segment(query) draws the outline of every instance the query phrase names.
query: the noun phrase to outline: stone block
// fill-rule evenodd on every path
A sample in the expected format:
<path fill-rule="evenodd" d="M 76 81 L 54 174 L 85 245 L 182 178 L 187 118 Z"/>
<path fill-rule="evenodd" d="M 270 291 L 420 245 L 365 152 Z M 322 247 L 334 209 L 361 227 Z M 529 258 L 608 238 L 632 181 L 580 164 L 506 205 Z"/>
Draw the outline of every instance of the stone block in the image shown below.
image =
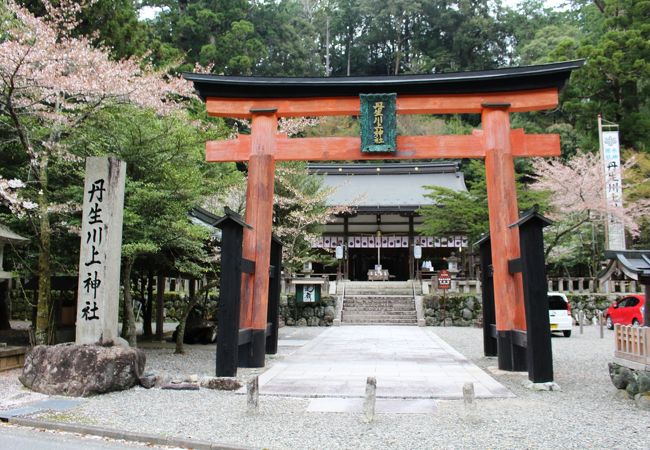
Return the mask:
<path fill-rule="evenodd" d="M 232 391 L 240 389 L 242 386 L 241 382 L 236 379 L 238 378 L 226 377 L 203 377 L 200 382 L 200 386 L 205 388 L 217 390 L 221 390 Z"/>
<path fill-rule="evenodd" d="M 128 389 L 138 384 L 144 370 L 146 358 L 142 350 L 117 346 L 76 345 L 71 343 L 52 346 L 37 346 L 27 355 L 22 373 L 19 378 L 22 384 L 34 391 L 50 395 L 87 396 Z"/>
<path fill-rule="evenodd" d="M 614 363 L 609 363 L 609 372 L 612 382 L 617 389 L 626 389 L 629 383 L 635 382 L 635 378 L 633 372 L 627 368 Z"/>
<path fill-rule="evenodd" d="M 643 394 L 649 392 L 650 392 L 650 373 L 645 371 L 641 371 L 637 373 L 637 379 L 638 389 L 639 393 Z"/>
<path fill-rule="evenodd" d="M 635 397 L 635 402 L 638 408 L 643 410 L 646 411 L 650 411 L 650 394 L 640 394 L 636 396 Z"/>
<path fill-rule="evenodd" d="M 634 381 L 628 383 L 625 389 L 631 397 L 632 397 L 639 393 L 638 388 L 638 384 Z"/>
<path fill-rule="evenodd" d="M 154 387 L 156 383 L 156 379 L 157 379 L 156 375 L 151 373 L 147 373 L 140 377 L 139 382 L 142 387 L 146 389 L 149 389 Z"/>

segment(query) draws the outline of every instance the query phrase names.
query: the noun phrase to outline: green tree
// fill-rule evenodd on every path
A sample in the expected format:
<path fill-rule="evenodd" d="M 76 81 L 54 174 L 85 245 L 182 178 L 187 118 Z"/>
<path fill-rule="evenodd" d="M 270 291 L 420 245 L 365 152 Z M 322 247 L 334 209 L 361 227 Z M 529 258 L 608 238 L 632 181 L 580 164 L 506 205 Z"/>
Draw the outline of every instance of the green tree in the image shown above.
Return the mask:
<path fill-rule="evenodd" d="M 193 207 L 201 205 L 207 197 L 227 188 L 240 178 L 233 164 L 207 164 L 203 154 L 204 141 L 224 137 L 226 130 L 220 120 L 205 129 L 197 126 L 184 115 L 160 117 L 150 111 L 121 107 L 105 111 L 87 123 L 87 128 L 81 132 L 76 145 L 87 148 L 90 153 L 113 154 L 127 163 L 127 178 L 125 198 L 122 255 L 122 278 L 126 329 L 129 342 L 135 346 L 135 328 L 131 300 L 132 270 L 138 259 L 153 255 L 161 267 L 192 279 L 201 279 L 205 276 L 215 277 L 218 270 L 208 242 L 210 235 L 204 227 L 192 224 L 188 218 L 188 213 Z"/>
<path fill-rule="evenodd" d="M 21 169 L 29 183 L 25 193 L 32 202 L 18 204 L 0 193 L 0 201 L 8 203 L 13 212 L 26 214 L 31 223 L 39 242 L 38 259 L 39 291 L 36 336 L 38 343 L 51 342 L 53 337 L 50 277 L 52 273 L 53 221 L 67 213 L 75 206 L 65 194 L 65 186 L 76 185 L 63 183 L 61 191 L 56 188 L 53 167 L 59 165 L 62 179 L 79 173 L 79 156 L 70 148 L 68 140 L 71 134 L 99 111 L 110 105 L 129 102 L 144 107 L 154 108 L 162 115 L 180 107 L 178 95 L 191 95 L 188 85 L 177 80 L 171 81 L 140 67 L 139 61 L 134 59 L 113 61 L 106 50 L 93 47 L 87 38 L 72 35 L 80 23 L 77 18 L 78 9 L 67 2 L 61 2 L 66 8 L 50 8 L 45 18 L 39 18 L 12 2 L 0 5 L 3 34 L 0 43 L 0 127 L 3 133 L 10 137 L 12 150 L 19 150 L 21 161 L 25 164 Z M 60 195 L 65 203 L 54 203 Z"/>
<path fill-rule="evenodd" d="M 109 50 L 113 58 L 118 60 L 136 55 L 141 56 L 147 49 L 147 34 L 146 25 L 138 20 L 138 12 L 136 8 L 136 2 L 132 0 L 97 0 L 93 2 L 83 2 L 67 0 L 53 2 L 38 0 L 22 0 L 18 2 L 25 6 L 38 17 L 45 17 L 48 13 L 48 9 L 44 4 L 52 3 L 62 11 L 73 11 L 69 6 L 73 3 L 88 4 L 82 8 L 79 14 L 79 23 L 72 32 L 72 36 L 76 37 L 85 36 L 91 36 L 94 45 L 103 47 Z"/>
<path fill-rule="evenodd" d="M 156 46 L 161 49 L 160 56 L 168 56 L 171 47 L 162 45 L 167 44 L 184 52 L 186 65 L 182 66 L 181 70 L 191 70 L 195 62 L 205 66 L 214 65 L 214 72 L 229 75 L 251 75 L 255 67 L 266 52 L 262 41 L 256 33 L 250 18 L 251 4 L 245 0 L 199 0 L 192 2 L 150 1 L 148 5 L 163 7 L 151 24 L 154 31 L 154 40 L 161 42 Z"/>
<path fill-rule="evenodd" d="M 417 231 L 426 235 L 443 235 L 453 233 L 463 234 L 469 237 L 470 242 L 476 242 L 483 233 L 489 232 L 489 220 L 484 161 L 471 160 L 464 170 L 468 187 L 467 192 L 457 191 L 442 187 L 426 187 L 430 191 L 426 196 L 432 201 L 432 205 L 423 206 L 418 211 L 423 217 L 423 223 Z M 525 210 L 537 204 L 544 210 L 547 203 L 547 193 L 530 191 L 522 181 L 526 176 L 525 172 L 518 174 L 517 191 L 518 205 L 520 210 Z"/>
<path fill-rule="evenodd" d="M 603 118 L 620 125 L 621 141 L 624 146 L 647 151 L 650 147 L 650 96 L 650 5 L 649 1 L 624 0 L 598 1 L 584 7 L 584 14 L 596 18 L 587 25 L 586 36 L 577 48 L 572 45 L 561 45 L 551 56 L 555 59 L 565 59 L 586 58 L 586 64 L 582 69 L 575 72 L 564 96 L 564 110 L 577 129 L 583 130 L 585 137 L 583 144 L 585 149 L 597 149 L 597 135 L 596 118 L 599 113 Z"/>
<path fill-rule="evenodd" d="M 251 19 L 255 27 L 256 32 L 267 50 L 258 63 L 255 74 L 261 76 L 316 76 L 323 75 L 323 66 L 321 62 L 321 52 L 318 46 L 318 37 L 314 23 L 310 20 L 301 4 L 293 0 L 283 0 L 271 2 L 261 2 L 254 7 L 251 12 Z"/>

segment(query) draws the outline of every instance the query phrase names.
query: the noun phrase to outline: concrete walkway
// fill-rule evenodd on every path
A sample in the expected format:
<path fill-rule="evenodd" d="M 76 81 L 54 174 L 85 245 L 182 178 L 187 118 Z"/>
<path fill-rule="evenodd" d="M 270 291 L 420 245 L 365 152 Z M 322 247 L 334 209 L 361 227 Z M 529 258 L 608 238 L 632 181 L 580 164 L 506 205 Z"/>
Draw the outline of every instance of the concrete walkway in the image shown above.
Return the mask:
<path fill-rule="evenodd" d="M 364 396 L 367 376 L 374 376 L 377 380 L 377 397 L 387 399 L 462 399 L 462 388 L 465 383 L 473 382 L 477 398 L 514 397 L 511 392 L 451 347 L 436 335 L 431 328 L 399 326 L 343 326 L 329 328 L 288 355 L 260 377 L 260 394 L 296 397 L 360 398 Z M 290 340 L 280 340 L 280 346 L 293 346 Z"/>

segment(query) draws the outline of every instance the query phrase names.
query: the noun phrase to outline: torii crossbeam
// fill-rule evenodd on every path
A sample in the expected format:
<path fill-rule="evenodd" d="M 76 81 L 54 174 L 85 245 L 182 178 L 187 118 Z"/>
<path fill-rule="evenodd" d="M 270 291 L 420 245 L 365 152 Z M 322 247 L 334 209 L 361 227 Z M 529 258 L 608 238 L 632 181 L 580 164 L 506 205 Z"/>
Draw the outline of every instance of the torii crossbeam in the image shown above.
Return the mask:
<path fill-rule="evenodd" d="M 551 109 L 558 105 L 558 94 L 573 70 L 581 66 L 583 61 L 569 62 L 477 72 L 445 74 L 377 77 L 315 78 L 279 78 L 231 77 L 197 74 L 184 74 L 186 79 L 193 81 L 211 116 L 243 118 L 252 120 L 251 135 L 227 141 L 206 142 L 206 159 L 211 162 L 248 161 L 248 182 L 245 219 L 254 229 L 244 231 L 243 257 L 256 262 L 256 273 L 243 275 L 240 327 L 261 331 L 266 329 L 266 311 L 273 202 L 275 161 L 296 160 L 318 161 L 339 160 L 403 160 L 443 158 L 485 158 L 490 228 L 497 331 L 526 330 L 521 274 L 509 274 L 507 261 L 520 257 L 518 229 L 507 227 L 519 219 L 515 185 L 514 157 L 560 156 L 559 135 L 527 135 L 521 130 L 510 130 L 510 113 Z M 360 94 L 396 93 L 396 114 L 481 114 L 482 129 L 467 135 L 397 136 L 395 153 L 361 153 L 361 138 L 347 137 L 290 138 L 277 132 L 277 122 L 280 117 L 360 115 Z"/>

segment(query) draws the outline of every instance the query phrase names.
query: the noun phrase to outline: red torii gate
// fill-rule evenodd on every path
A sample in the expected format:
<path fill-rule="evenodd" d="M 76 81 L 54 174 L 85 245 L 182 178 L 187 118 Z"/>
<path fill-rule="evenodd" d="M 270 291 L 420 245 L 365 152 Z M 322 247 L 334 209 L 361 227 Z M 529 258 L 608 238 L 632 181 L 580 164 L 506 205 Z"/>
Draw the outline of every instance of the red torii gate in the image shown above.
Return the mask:
<path fill-rule="evenodd" d="M 242 257 L 255 262 L 255 274 L 243 274 L 240 319 L 240 326 L 262 334 L 266 328 L 275 161 L 292 160 L 387 160 L 449 158 L 485 158 L 492 252 L 496 326 L 498 331 L 526 330 L 521 273 L 509 274 L 508 261 L 520 257 L 519 230 L 508 226 L 519 219 L 515 185 L 514 157 L 560 156 L 560 140 L 558 135 L 525 135 L 522 130 L 511 130 L 509 113 L 550 109 L 558 106 L 558 94 L 573 70 L 582 66 L 582 60 L 559 63 L 476 72 L 445 74 L 375 77 L 317 78 L 281 78 L 233 77 L 198 74 L 185 74 L 206 102 L 207 112 L 212 116 L 251 119 L 251 136 L 241 136 L 234 140 L 206 142 L 206 160 L 213 162 L 248 161 L 248 181 L 245 221 L 253 228 L 244 230 Z M 395 153 L 361 153 L 361 138 L 351 137 L 290 138 L 277 132 L 278 117 L 360 115 L 360 94 L 397 93 L 396 114 L 446 114 L 481 113 L 482 129 L 466 135 L 397 136 Z M 258 340 L 259 346 L 254 352 L 264 352 L 263 340 Z"/>

